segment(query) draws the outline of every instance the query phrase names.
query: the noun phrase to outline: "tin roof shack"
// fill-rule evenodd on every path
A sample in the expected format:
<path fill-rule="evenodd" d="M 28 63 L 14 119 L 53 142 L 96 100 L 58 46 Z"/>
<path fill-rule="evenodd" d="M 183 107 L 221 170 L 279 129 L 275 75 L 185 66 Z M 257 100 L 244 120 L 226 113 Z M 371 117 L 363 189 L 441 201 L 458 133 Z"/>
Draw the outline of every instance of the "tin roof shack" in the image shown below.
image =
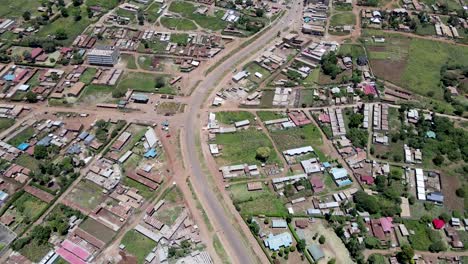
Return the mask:
<path fill-rule="evenodd" d="M 348 175 L 348 173 L 346 169 L 344 168 L 334 168 L 330 169 L 330 172 L 333 178 L 333 179 L 338 187 L 342 187 L 347 185 L 352 184 L 352 182 Z"/>
<path fill-rule="evenodd" d="M 219 168 L 222 174 L 224 179 L 227 179 L 239 177 L 255 177 L 260 175 L 260 172 L 257 165 L 240 164 L 238 165 L 224 166 Z"/>
<path fill-rule="evenodd" d="M 293 164 L 297 163 L 298 158 L 304 157 L 305 156 L 309 154 L 313 154 L 314 153 L 314 149 L 310 146 L 305 146 L 299 148 L 291 149 L 283 151 L 283 155 L 286 160 L 288 163 L 289 164 Z"/>

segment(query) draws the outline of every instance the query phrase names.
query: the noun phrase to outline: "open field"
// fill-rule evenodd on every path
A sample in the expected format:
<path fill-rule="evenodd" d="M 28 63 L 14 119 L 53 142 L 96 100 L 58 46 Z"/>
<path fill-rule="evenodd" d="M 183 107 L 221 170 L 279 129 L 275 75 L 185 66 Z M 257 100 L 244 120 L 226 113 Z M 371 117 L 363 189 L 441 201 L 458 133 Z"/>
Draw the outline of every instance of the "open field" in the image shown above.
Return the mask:
<path fill-rule="evenodd" d="M 240 213 L 245 216 L 248 215 L 256 215 L 279 216 L 284 216 L 288 213 L 283 203 L 274 193 L 269 190 L 263 190 L 265 191 L 260 191 L 260 195 L 256 195 L 256 197 L 248 200 L 243 202 L 233 201 L 237 206 L 240 210 Z"/>
<path fill-rule="evenodd" d="M 111 241 L 115 234 L 116 233 L 104 225 L 91 218 L 87 218 L 85 221 L 84 220 L 80 226 L 80 228 L 81 228 L 92 235 L 107 243 Z"/>
<path fill-rule="evenodd" d="M 125 63 L 127 68 L 130 69 L 138 69 L 138 68 L 135 61 L 135 56 L 131 54 L 123 54 L 122 53 L 121 58 L 124 62 Z"/>
<path fill-rule="evenodd" d="M 319 128 L 311 124 L 301 127 L 297 127 L 288 129 L 271 131 L 269 132 L 275 142 L 277 147 L 278 147 L 279 151 L 284 151 L 289 149 L 301 147 L 310 145 L 311 147 L 317 146 L 321 146 L 323 143 Z"/>
<path fill-rule="evenodd" d="M 15 120 L 14 119 L 4 118 L 0 118 L 0 132 L 5 130 L 14 125 L 15 124 Z"/>
<path fill-rule="evenodd" d="M 17 158 L 15 161 L 15 163 L 21 166 L 28 168 L 33 171 L 35 171 L 38 169 L 41 162 L 33 157 L 32 157 L 28 154 L 24 153 L 17 157 Z"/>
<path fill-rule="evenodd" d="M 216 114 L 216 118 L 219 123 L 225 124 L 229 125 L 239 121 L 245 120 L 249 120 L 251 122 L 255 121 L 254 120 L 254 115 L 249 112 L 245 111 L 239 111 L 235 112 L 217 112 Z"/>
<path fill-rule="evenodd" d="M 229 189 L 231 197 L 234 202 L 245 202 L 252 198 L 253 199 L 259 198 L 259 197 L 270 194 L 270 191 L 267 186 L 266 186 L 262 184 L 262 190 L 254 191 L 248 191 L 246 183 L 240 183 L 238 184 L 230 184 Z"/>
<path fill-rule="evenodd" d="M 150 23 L 154 23 L 159 17 L 161 13 L 159 14 L 157 13 L 161 6 L 161 4 L 154 2 L 145 10 L 145 16 L 148 22 Z"/>
<path fill-rule="evenodd" d="M 40 28 L 39 33 L 38 31 L 37 36 L 42 37 L 46 37 L 50 35 L 54 35 L 57 31 L 57 30 L 62 29 L 66 30 L 67 34 L 67 39 L 60 41 L 65 45 L 70 45 L 76 37 L 82 33 L 86 27 L 90 25 L 92 22 L 86 14 L 86 9 L 84 5 L 80 9 L 76 7 L 72 7 L 68 8 L 68 13 L 71 15 L 67 17 L 61 17 L 56 20 L 55 21 Z M 81 14 L 81 18 L 79 21 L 75 21 L 73 14 L 75 12 L 79 12 L 76 10 L 80 10 Z"/>
<path fill-rule="evenodd" d="M 265 134 L 252 128 L 250 129 L 229 134 L 219 134 L 216 138 L 216 143 L 223 146 L 222 155 L 216 158 L 219 165 L 238 164 L 246 163 L 251 164 L 258 164 L 263 163 L 256 158 L 256 150 L 260 147 L 268 147 L 271 149 L 271 153 L 269 157 L 265 162 L 269 164 L 280 162 L 271 142 Z"/>
<path fill-rule="evenodd" d="M 84 208 L 91 210 L 95 209 L 98 205 L 104 201 L 104 197 L 102 195 L 102 188 L 95 184 L 87 180 L 83 180 L 78 183 L 75 188 L 71 191 L 67 197 L 67 199 L 75 203 Z"/>
<path fill-rule="evenodd" d="M 33 136 L 35 132 L 34 128 L 30 127 L 28 127 L 16 135 L 8 141 L 9 144 L 13 146 L 17 146 L 22 143 L 27 141 L 28 140 Z"/>
<path fill-rule="evenodd" d="M 195 30 L 197 29 L 197 27 L 191 20 L 184 18 L 176 18 L 162 17 L 160 20 L 161 24 L 165 27 L 171 29 L 186 31 Z"/>
<path fill-rule="evenodd" d="M 243 69 L 250 73 L 250 77 L 249 75 L 248 79 L 255 83 L 259 84 L 260 83 L 270 76 L 271 74 L 270 72 L 256 63 L 254 62 L 250 63 Z M 255 76 L 255 73 L 259 73 L 263 76 L 260 78 L 256 76 Z"/>
<path fill-rule="evenodd" d="M 117 89 L 121 90 L 124 92 L 129 89 L 133 89 L 134 91 L 143 92 L 148 92 L 148 93 L 152 92 L 166 94 L 174 94 L 175 92 L 171 86 L 169 86 L 168 81 L 169 76 L 165 75 L 157 75 L 148 73 L 134 72 L 129 72 L 124 74 L 117 86 Z M 166 85 L 160 89 L 156 88 L 156 81 L 157 77 L 162 77 L 165 79 Z"/>
<path fill-rule="evenodd" d="M 121 244 L 125 245 L 125 251 L 126 251 L 136 257 L 138 263 L 145 263 L 145 258 L 157 244 L 157 243 L 136 231 L 134 230 L 129 230 L 122 239 Z"/>
<path fill-rule="evenodd" d="M 283 112 L 264 111 L 259 111 L 255 114 L 257 114 L 261 121 L 265 122 L 266 121 L 272 120 L 279 119 L 287 117 L 287 115 Z"/>
<path fill-rule="evenodd" d="M 94 78 L 95 74 L 96 74 L 97 70 L 98 69 L 90 67 L 85 70 L 85 71 L 80 77 L 80 81 L 86 83 L 86 84 L 90 84 Z"/>
<path fill-rule="evenodd" d="M 37 8 L 42 5 L 40 1 L 22 0 L 17 0 L 13 1 L 9 0 L 0 0 L 0 4 L 3 8 L 0 8 L 0 17 L 20 17 L 25 11 L 29 11 L 34 14 L 37 14 Z"/>
<path fill-rule="evenodd" d="M 116 88 L 112 86 L 100 85 L 96 85 L 92 84 L 87 86 L 86 86 L 80 95 L 77 102 L 81 102 L 87 104 L 91 104 L 102 103 L 114 101 L 117 99 L 112 98 L 112 91 Z"/>
<path fill-rule="evenodd" d="M 426 251 L 433 242 L 441 240 L 441 236 L 437 231 L 433 230 L 424 224 L 418 221 L 414 220 L 405 220 L 404 223 L 410 232 L 409 240 L 412 247 L 416 250 L 422 250 Z M 413 230 L 414 234 L 410 234 Z"/>
<path fill-rule="evenodd" d="M 380 77 L 416 93 L 426 95 L 430 92 L 434 93 L 433 98 L 443 100 L 443 89 L 439 87 L 440 79 L 440 70 L 445 64 L 456 65 L 468 65 L 468 47 L 459 46 L 433 41 L 423 39 L 411 38 L 394 34 L 384 33 L 385 43 L 368 43 L 366 47 L 368 51 L 370 62 L 375 74 Z M 367 30 L 365 32 L 368 36 L 375 35 L 382 35 L 382 33 L 377 31 Z"/>
<path fill-rule="evenodd" d="M 33 240 L 32 242 L 25 245 L 19 252 L 24 256 L 30 260 L 37 263 L 52 249 L 52 245 L 48 244 L 48 243 L 40 245 L 35 241 Z"/>
<path fill-rule="evenodd" d="M 197 8 L 196 8 L 194 4 L 187 2 L 180 1 L 176 1 L 171 3 L 168 10 L 174 13 L 177 13 L 186 18 L 192 20 L 201 27 L 207 29 L 215 31 L 221 30 L 226 27 L 227 23 L 218 17 L 216 16 L 205 15 L 199 14 L 195 12 Z"/>
<path fill-rule="evenodd" d="M 114 8 L 118 5 L 119 1 L 117 0 L 87 0 L 86 3 L 89 6 L 99 6 L 106 9 L 110 9 Z"/>
<path fill-rule="evenodd" d="M 338 50 L 338 55 L 347 56 L 351 56 L 355 62 L 355 59 L 361 56 L 365 56 L 365 50 L 363 46 L 356 44 L 343 44 L 342 46 L 341 44 L 339 51 Z"/>
<path fill-rule="evenodd" d="M 330 22 L 330 26 L 334 27 L 336 26 L 353 25 L 356 23 L 356 19 L 355 15 L 351 12 L 345 12 L 337 14 L 336 14 L 331 17 Z"/>

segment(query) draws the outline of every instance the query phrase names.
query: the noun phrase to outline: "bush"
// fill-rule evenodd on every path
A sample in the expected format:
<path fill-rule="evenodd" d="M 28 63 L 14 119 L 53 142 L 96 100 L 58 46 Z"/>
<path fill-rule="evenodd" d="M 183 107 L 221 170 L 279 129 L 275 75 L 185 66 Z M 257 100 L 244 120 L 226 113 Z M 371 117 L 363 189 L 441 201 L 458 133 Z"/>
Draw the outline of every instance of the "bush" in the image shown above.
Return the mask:
<path fill-rule="evenodd" d="M 324 244 L 326 240 L 326 239 L 322 234 L 319 238 L 319 242 L 320 244 Z"/>

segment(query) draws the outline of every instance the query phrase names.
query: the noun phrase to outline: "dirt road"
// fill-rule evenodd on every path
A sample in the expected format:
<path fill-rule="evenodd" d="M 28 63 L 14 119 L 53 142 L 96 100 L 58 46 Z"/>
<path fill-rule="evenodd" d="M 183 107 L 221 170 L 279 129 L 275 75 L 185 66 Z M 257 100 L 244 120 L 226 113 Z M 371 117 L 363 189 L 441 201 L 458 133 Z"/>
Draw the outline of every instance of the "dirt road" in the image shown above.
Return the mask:
<path fill-rule="evenodd" d="M 192 95 L 192 99 L 188 106 L 186 118 L 184 124 L 185 128 L 183 132 L 183 151 L 187 166 L 190 171 L 193 182 L 194 188 L 210 219 L 214 223 L 215 229 L 223 230 L 219 235 L 232 262 L 237 263 L 265 263 L 268 261 L 265 257 L 262 251 L 257 251 L 259 247 L 256 242 L 246 243 L 231 222 L 223 206 L 223 201 L 218 200 L 214 190 L 207 184 L 209 176 L 204 173 L 202 168 L 197 145 L 199 134 L 195 131 L 200 131 L 200 123 L 205 121 L 199 120 L 199 113 L 207 96 L 209 95 L 212 88 L 216 88 L 218 81 L 224 77 L 225 73 L 229 71 L 244 60 L 243 56 L 237 56 L 233 55 L 230 59 L 225 61 L 210 73 L 206 77 L 200 84 Z M 250 54 L 257 51 L 267 44 L 271 38 L 275 36 L 279 30 L 282 30 L 292 24 L 300 10 L 302 2 L 295 1 L 292 6 L 277 24 L 264 33 L 249 45 L 236 53 L 239 54 Z"/>

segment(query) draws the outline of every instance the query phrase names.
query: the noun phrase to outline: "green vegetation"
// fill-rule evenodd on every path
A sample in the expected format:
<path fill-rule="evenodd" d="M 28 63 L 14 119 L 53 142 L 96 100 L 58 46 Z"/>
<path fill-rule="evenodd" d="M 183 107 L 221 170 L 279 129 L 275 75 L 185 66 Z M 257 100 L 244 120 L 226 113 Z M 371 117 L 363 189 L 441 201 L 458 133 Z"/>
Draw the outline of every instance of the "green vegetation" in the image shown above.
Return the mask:
<path fill-rule="evenodd" d="M 9 128 L 15 124 L 15 120 L 14 119 L 6 118 L 0 118 L 0 132 L 1 132 Z"/>
<path fill-rule="evenodd" d="M 180 1 L 176 1 L 171 3 L 169 7 L 169 11 L 176 13 L 178 13 L 184 17 L 192 20 L 201 27 L 207 29 L 215 31 L 221 30 L 226 27 L 227 23 L 218 17 L 200 14 L 195 12 L 197 8 L 191 3 L 187 2 Z"/>
<path fill-rule="evenodd" d="M 278 198 L 277 198 L 275 194 L 268 190 L 269 191 L 262 191 L 261 190 L 262 194 L 256 197 L 243 202 L 234 202 L 234 205 L 243 216 L 257 215 L 276 216 L 286 216 L 287 212 L 286 208 L 284 206 L 282 201 Z"/>
<path fill-rule="evenodd" d="M 37 8 L 42 5 L 40 1 L 20 0 L 10 1 L 12 0 L 0 0 L 0 4 L 2 8 L 0 8 L 0 17 L 18 17 L 22 16 L 25 11 L 33 12 L 36 13 Z"/>
<path fill-rule="evenodd" d="M 129 89 L 133 89 L 134 91 L 145 92 L 152 92 L 166 94 L 175 94 L 175 92 L 171 86 L 169 86 L 168 81 L 169 76 L 165 75 L 157 75 L 148 73 L 136 72 L 128 72 L 122 77 L 121 81 L 117 84 L 117 89 L 122 95 Z M 157 89 L 158 80 L 163 80 L 163 86 Z"/>
<path fill-rule="evenodd" d="M 161 4 L 155 2 L 149 6 L 148 9 L 145 10 L 145 16 L 147 20 L 149 23 L 153 23 L 156 22 L 159 17 L 161 13 L 157 13 L 160 8 L 161 8 Z"/>
<path fill-rule="evenodd" d="M 356 19 L 355 15 L 351 12 L 344 12 L 342 13 L 336 14 L 331 17 L 330 22 L 330 26 L 334 27 L 339 26 L 349 25 L 353 25 L 356 23 Z"/>
<path fill-rule="evenodd" d="M 111 229 L 97 221 L 93 219 L 88 217 L 80 224 L 80 228 L 81 228 L 92 235 L 96 237 L 99 237 L 99 239 L 106 243 L 110 242 L 113 238 L 116 233 Z"/>
<path fill-rule="evenodd" d="M 184 33 L 174 33 L 176 34 L 171 34 L 171 38 L 170 40 L 171 42 L 176 43 L 183 46 L 187 45 L 188 41 L 188 34 Z"/>
<path fill-rule="evenodd" d="M 262 67 L 258 64 L 254 62 L 250 63 L 243 69 L 250 73 L 250 77 L 249 75 L 248 79 L 255 83 L 260 83 L 271 75 L 271 74 L 269 71 Z M 260 78 L 259 78 L 254 74 L 258 72 L 263 76 Z"/>
<path fill-rule="evenodd" d="M 117 7 L 119 0 L 86 0 L 86 5 L 89 6 L 99 6 L 108 10 Z"/>
<path fill-rule="evenodd" d="M 246 183 L 240 183 L 238 184 L 232 184 L 229 186 L 229 190 L 231 193 L 231 197 L 234 203 L 238 203 L 245 202 L 251 199 L 256 199 L 262 196 L 269 194 L 271 194 L 270 191 L 267 186 L 262 185 L 262 190 L 252 191 L 248 191 Z"/>
<path fill-rule="evenodd" d="M 353 60 L 361 56 L 365 56 L 365 50 L 363 46 L 356 44 L 343 44 L 342 46 L 341 44 L 338 54 L 340 56 L 349 56 L 353 58 Z"/>
<path fill-rule="evenodd" d="M 154 196 L 155 192 L 150 188 L 134 180 L 127 177 L 125 177 L 123 181 L 123 183 L 127 186 L 137 189 L 139 194 L 145 198 L 146 199 L 148 199 Z"/>
<path fill-rule="evenodd" d="M 37 34 L 38 37 L 46 37 L 50 35 L 55 35 L 59 31 L 66 31 L 66 38 L 60 42 L 67 46 L 70 45 L 78 35 L 82 34 L 86 27 L 88 27 L 92 22 L 86 14 L 86 10 L 85 6 L 77 7 L 72 6 L 68 8 L 68 13 L 71 14 L 81 13 L 80 19 L 76 21 L 76 16 L 72 15 L 65 17 L 61 16 L 56 20 L 51 23 L 41 27 Z"/>
<path fill-rule="evenodd" d="M 288 129 L 281 130 L 269 131 L 276 145 L 280 151 L 284 151 L 289 149 L 307 146 L 309 145 L 313 147 L 321 146 L 323 143 L 320 131 L 321 130 L 311 123 L 302 127 L 296 127 Z"/>
<path fill-rule="evenodd" d="M 33 136 L 35 132 L 34 128 L 30 127 L 28 127 L 19 133 L 14 136 L 13 138 L 8 141 L 9 144 L 13 146 L 17 146 L 22 143 L 27 141 Z"/>
<path fill-rule="evenodd" d="M 166 225 L 171 226 L 173 225 L 175 221 L 181 213 L 183 211 L 183 207 L 179 205 L 176 205 L 169 208 L 165 208 L 165 209 L 158 212 L 156 218 L 160 221 Z"/>
<path fill-rule="evenodd" d="M 121 244 L 126 245 L 125 250 L 137 258 L 138 263 L 145 263 L 145 258 L 157 244 L 157 243 L 143 235 L 134 230 L 129 230 L 121 240 Z"/>
<path fill-rule="evenodd" d="M 18 251 L 28 259 L 32 261 L 37 263 L 38 262 L 52 249 L 52 245 L 48 243 L 43 244 L 39 244 L 38 242 L 33 240 Z"/>
<path fill-rule="evenodd" d="M 138 69 L 138 68 L 136 64 L 134 55 L 130 54 L 122 54 L 121 57 L 124 62 L 125 60 L 126 66 L 129 69 Z"/>
<path fill-rule="evenodd" d="M 227 264 L 230 263 L 229 258 L 218 236 L 215 234 L 213 237 L 213 247 L 214 247 L 217 254 L 220 258 L 223 264 Z"/>
<path fill-rule="evenodd" d="M 215 142 L 223 146 L 223 154 L 215 159 L 222 165 L 247 163 L 250 164 L 260 164 L 261 162 L 256 157 L 256 152 L 259 147 L 268 147 L 273 150 L 273 145 L 265 134 L 255 129 L 251 128 L 250 129 L 228 134 L 218 134 Z M 275 163 L 279 163 L 279 160 L 275 151 L 273 151 L 265 162 L 269 164 Z"/>
<path fill-rule="evenodd" d="M 261 121 L 265 122 L 266 121 L 278 119 L 284 118 L 286 117 L 285 113 L 280 112 L 268 111 L 258 111 L 257 114 Z"/>
<path fill-rule="evenodd" d="M 223 124 L 234 124 L 234 123 L 239 121 L 248 120 L 251 122 L 255 121 L 254 120 L 254 116 L 252 113 L 245 111 L 240 111 L 236 112 L 218 112 L 216 113 L 216 117 L 217 121 Z"/>
<path fill-rule="evenodd" d="M 96 74 L 97 70 L 96 68 L 88 67 L 85 71 L 80 77 L 80 81 L 86 83 L 86 84 L 90 84 L 94 78 Z"/>
<path fill-rule="evenodd" d="M 410 234 L 409 239 L 410 245 L 416 250 L 428 251 L 431 245 L 439 241 L 442 239 L 439 233 L 426 225 L 426 223 L 422 223 L 418 221 L 412 220 L 405 220 L 404 223 L 409 230 L 413 230 L 414 234 Z"/>
<path fill-rule="evenodd" d="M 165 27 L 171 29 L 186 31 L 196 30 L 198 28 L 197 27 L 191 20 L 183 18 L 176 18 L 162 17 L 160 20 L 161 24 Z"/>

